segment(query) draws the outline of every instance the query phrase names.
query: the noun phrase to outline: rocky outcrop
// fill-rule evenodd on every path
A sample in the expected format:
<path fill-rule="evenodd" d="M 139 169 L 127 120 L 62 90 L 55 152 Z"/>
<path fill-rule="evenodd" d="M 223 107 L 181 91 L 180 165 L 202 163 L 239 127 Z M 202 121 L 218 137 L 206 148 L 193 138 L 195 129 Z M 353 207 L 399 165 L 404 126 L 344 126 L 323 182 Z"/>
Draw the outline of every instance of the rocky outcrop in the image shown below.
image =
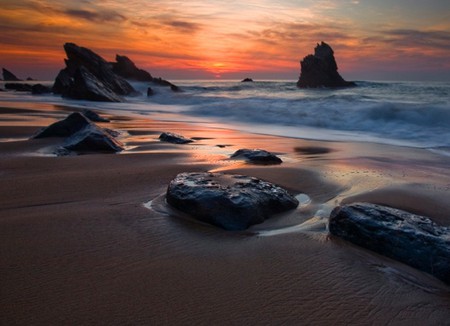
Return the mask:
<path fill-rule="evenodd" d="M 355 203 L 335 208 L 330 215 L 329 230 L 331 234 L 338 236 L 355 244 L 409 265 L 431 274 L 450 285 L 450 228 L 438 225 L 426 217 L 413 214 L 393 208 L 367 203 Z"/>
<path fill-rule="evenodd" d="M 32 85 L 28 84 L 20 83 L 7 83 L 3 86 L 8 90 L 12 90 L 22 92 L 31 92 L 32 90 Z"/>
<path fill-rule="evenodd" d="M 277 164 L 281 164 L 282 160 L 274 154 L 264 150 L 258 149 L 240 149 L 232 154 L 230 158 L 239 159 L 244 159 L 249 163 L 266 165 Z"/>
<path fill-rule="evenodd" d="M 324 42 L 321 42 L 321 44 L 317 44 L 314 55 L 311 54 L 307 56 L 300 62 L 301 68 L 300 77 L 296 85 L 300 88 L 339 87 L 345 87 L 356 86 L 356 83 L 345 81 L 338 72 L 338 68 L 334 56 L 334 52 L 330 46 Z"/>
<path fill-rule="evenodd" d="M 127 56 L 116 55 L 116 62 L 112 62 L 113 71 L 120 76 L 126 79 L 140 81 L 144 81 L 150 82 L 154 80 L 151 74 L 144 70 L 137 68 L 133 61 L 131 61 Z"/>
<path fill-rule="evenodd" d="M 246 77 L 248 78 L 243 79 L 241 82 L 253 82 L 253 79 Z"/>
<path fill-rule="evenodd" d="M 31 90 L 32 94 L 37 95 L 46 94 L 51 93 L 51 88 L 41 84 L 35 84 L 31 86 Z"/>
<path fill-rule="evenodd" d="M 190 143 L 195 141 L 192 139 L 187 138 L 181 135 L 169 132 L 163 132 L 159 137 L 160 141 L 168 142 L 176 144 L 185 144 Z"/>
<path fill-rule="evenodd" d="M 38 132 L 33 138 L 37 139 L 51 137 L 66 137 L 65 141 L 62 148 L 67 151 L 98 152 L 117 152 L 124 149 L 122 144 L 114 138 L 114 133 L 106 129 L 101 128 L 94 123 L 83 114 L 78 112 L 72 113 L 63 120 L 54 123 Z M 65 151 L 59 151 L 59 153 L 65 153 Z"/>
<path fill-rule="evenodd" d="M 293 209 L 298 206 L 298 201 L 285 190 L 271 183 L 247 176 L 216 173 L 181 173 L 169 184 L 166 196 L 168 204 L 198 220 L 207 223 L 229 230 L 244 230 L 254 224 L 258 224 L 278 213 Z"/>
<path fill-rule="evenodd" d="M 68 59 L 65 60 L 66 66 L 58 75 L 53 86 L 53 92 L 69 98 L 97 101 L 102 101 L 117 102 L 122 101 L 122 96 L 132 95 L 137 93 L 131 85 L 123 78 L 114 72 L 111 64 L 90 50 L 72 43 L 65 43 L 64 48 Z"/>
<path fill-rule="evenodd" d="M 17 78 L 13 73 L 8 70 L 4 68 L 2 68 L 3 78 L 4 81 L 21 81 L 21 79 Z"/>

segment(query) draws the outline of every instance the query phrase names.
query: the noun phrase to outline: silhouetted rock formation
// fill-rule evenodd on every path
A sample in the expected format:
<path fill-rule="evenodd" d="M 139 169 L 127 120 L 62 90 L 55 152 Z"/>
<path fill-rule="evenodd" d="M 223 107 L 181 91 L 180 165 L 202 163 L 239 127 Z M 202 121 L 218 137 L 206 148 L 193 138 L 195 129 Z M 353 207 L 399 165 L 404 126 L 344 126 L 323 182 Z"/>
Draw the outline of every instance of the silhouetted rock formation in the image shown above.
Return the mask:
<path fill-rule="evenodd" d="M 26 80 L 29 81 L 33 81 L 36 80 L 31 77 L 27 77 Z"/>
<path fill-rule="evenodd" d="M 356 86 L 355 83 L 346 81 L 339 75 L 337 66 L 332 48 L 324 42 L 321 42 L 321 44 L 317 44 L 314 55 L 311 54 L 305 57 L 301 62 L 301 73 L 297 85 L 300 88 L 336 87 L 343 87 Z"/>
<path fill-rule="evenodd" d="M 250 163 L 257 164 L 267 165 L 274 164 L 281 164 L 282 160 L 278 157 L 272 153 L 259 149 L 240 149 L 230 156 L 233 158 L 238 159 L 243 158 Z"/>
<path fill-rule="evenodd" d="M 32 90 L 32 85 L 28 84 L 18 83 L 7 83 L 3 86 L 8 90 L 13 90 L 23 92 L 31 92 Z"/>
<path fill-rule="evenodd" d="M 97 101 L 101 101 L 118 102 L 122 100 L 121 96 L 137 94 L 133 87 L 123 78 L 114 73 L 112 65 L 90 50 L 72 43 L 65 43 L 64 48 L 68 59 L 65 60 L 66 66 L 58 75 L 53 86 L 53 92 L 69 98 Z"/>
<path fill-rule="evenodd" d="M 52 91 L 50 87 L 45 86 L 41 84 L 35 84 L 31 86 L 31 90 L 32 94 L 37 95 L 52 93 L 50 92 Z"/>
<path fill-rule="evenodd" d="M 420 216 L 396 209 L 367 203 L 356 203 L 335 208 L 331 214 L 329 224 L 330 233 L 353 243 L 402 262 L 431 274 L 450 285 L 450 228 L 437 225 L 427 217 Z"/>
<path fill-rule="evenodd" d="M 172 143 L 177 144 L 185 144 L 189 143 L 194 142 L 194 140 L 184 137 L 184 136 L 169 132 L 163 132 L 159 137 L 160 140 L 163 141 Z"/>
<path fill-rule="evenodd" d="M 110 121 L 109 119 L 105 118 L 102 117 L 95 112 L 91 110 L 87 109 L 83 109 L 82 114 L 90 120 L 94 122 L 104 122 L 109 123 Z"/>
<path fill-rule="evenodd" d="M 120 76 L 126 79 L 140 81 L 146 81 L 150 82 L 154 80 L 151 74 L 144 70 L 137 68 L 135 64 L 126 56 L 116 55 L 116 62 L 112 63 L 113 67 L 113 71 Z"/>
<path fill-rule="evenodd" d="M 246 77 L 248 78 L 243 79 L 241 82 L 253 82 L 253 79 Z"/>
<path fill-rule="evenodd" d="M 3 78 L 4 81 L 21 81 L 21 79 L 17 78 L 13 73 L 8 70 L 4 68 L 2 68 Z"/>
<path fill-rule="evenodd" d="M 94 123 L 83 114 L 78 112 L 74 112 L 64 119 L 52 124 L 38 132 L 33 138 L 37 139 L 51 137 L 66 137 L 63 147 L 63 149 L 71 151 L 86 151 L 90 152 L 94 151 L 109 152 L 117 152 L 123 150 L 123 145 L 113 137 L 113 132 L 106 129 L 101 128 Z M 64 150 L 58 153 L 66 154 Z M 95 115 L 101 119 L 98 115 L 91 111 Z"/>
<path fill-rule="evenodd" d="M 254 224 L 258 224 L 275 214 L 290 210 L 298 206 L 298 201 L 285 190 L 271 183 L 247 176 L 216 173 L 180 173 L 169 184 L 166 196 L 167 202 L 172 206 L 198 220 L 229 230 L 244 230 Z"/>

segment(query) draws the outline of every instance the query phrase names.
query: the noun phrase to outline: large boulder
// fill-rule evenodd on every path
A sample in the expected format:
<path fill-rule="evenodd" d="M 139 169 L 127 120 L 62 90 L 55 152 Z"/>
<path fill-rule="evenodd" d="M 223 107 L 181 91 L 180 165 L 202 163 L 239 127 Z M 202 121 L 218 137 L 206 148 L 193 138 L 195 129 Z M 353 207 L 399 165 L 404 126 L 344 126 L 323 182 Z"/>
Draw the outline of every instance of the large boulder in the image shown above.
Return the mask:
<path fill-rule="evenodd" d="M 258 224 L 278 213 L 293 209 L 298 206 L 298 201 L 285 190 L 278 186 L 252 177 L 239 175 L 230 175 L 218 173 L 180 173 L 175 179 L 171 181 L 168 187 L 166 197 L 168 204 L 198 220 L 229 230 L 244 230 L 254 224 Z"/>
<path fill-rule="evenodd" d="M 230 158 L 239 159 L 244 159 L 249 163 L 265 165 L 277 164 L 281 164 L 282 160 L 274 154 L 264 150 L 258 149 L 240 149 L 232 154 Z"/>
<path fill-rule="evenodd" d="M 355 203 L 349 205 L 341 206 L 334 209 L 330 215 L 329 226 L 330 233 L 358 245 L 409 265 L 431 274 L 450 285 L 450 228 L 438 225 L 426 217 L 413 214 L 398 209 L 367 203 Z"/>
<path fill-rule="evenodd" d="M 6 81 L 21 81 L 21 79 L 20 79 L 13 74 L 13 73 L 8 70 L 4 68 L 2 68 L 3 80 Z"/>
<path fill-rule="evenodd" d="M 91 50 L 72 43 L 65 43 L 64 48 L 68 59 L 65 60 L 66 66 L 58 75 L 53 86 L 53 92 L 69 98 L 90 100 L 97 101 L 108 101 L 113 102 L 122 101 L 121 96 L 132 95 L 137 93 L 135 89 L 122 77 L 114 73 L 112 65 Z"/>
<path fill-rule="evenodd" d="M 300 63 L 301 67 L 301 71 L 297 86 L 301 88 L 337 87 L 342 87 L 357 86 L 354 82 L 345 81 L 338 72 L 338 68 L 334 56 L 334 52 L 330 46 L 324 42 L 321 42 L 321 44 L 317 44 L 314 55 L 311 54 L 305 57 Z"/>

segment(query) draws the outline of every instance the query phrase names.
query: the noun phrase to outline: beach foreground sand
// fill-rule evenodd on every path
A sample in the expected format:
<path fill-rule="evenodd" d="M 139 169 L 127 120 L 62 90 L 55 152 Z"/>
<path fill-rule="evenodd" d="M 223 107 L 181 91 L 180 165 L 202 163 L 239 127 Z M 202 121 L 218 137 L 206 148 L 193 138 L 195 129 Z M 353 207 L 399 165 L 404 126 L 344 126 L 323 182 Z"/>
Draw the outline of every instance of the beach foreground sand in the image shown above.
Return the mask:
<path fill-rule="evenodd" d="M 450 193 L 449 158 L 420 149 L 365 143 L 321 142 L 243 133 L 226 128 L 150 120 L 143 117 L 123 117 L 104 112 L 113 122 L 102 126 L 121 130 L 127 149 L 123 154 L 97 154 L 57 157 L 51 154 L 59 139 L 27 140 L 40 128 L 67 115 L 73 109 L 41 104 L 28 107 L 13 104 L 0 110 L 0 240 L 0 325 L 65 324 L 194 324 L 198 325 L 223 324 L 448 324 L 450 316 L 450 288 L 431 276 L 328 235 L 325 218 L 331 209 L 342 202 L 365 201 L 384 204 L 429 216 L 442 225 L 450 225 Z M 164 194 L 168 184 L 179 172 L 218 171 L 250 175 L 270 181 L 286 188 L 294 195 L 305 194 L 312 200 L 293 212 L 267 221 L 244 232 L 230 232 L 179 217 L 164 204 Z M 238 148 L 262 148 L 279 154 L 285 163 L 275 166 L 255 166 L 227 159 Z M 176 145 L 160 142 L 157 138 L 161 131 L 175 132 L 198 139 L 194 144 Z"/>

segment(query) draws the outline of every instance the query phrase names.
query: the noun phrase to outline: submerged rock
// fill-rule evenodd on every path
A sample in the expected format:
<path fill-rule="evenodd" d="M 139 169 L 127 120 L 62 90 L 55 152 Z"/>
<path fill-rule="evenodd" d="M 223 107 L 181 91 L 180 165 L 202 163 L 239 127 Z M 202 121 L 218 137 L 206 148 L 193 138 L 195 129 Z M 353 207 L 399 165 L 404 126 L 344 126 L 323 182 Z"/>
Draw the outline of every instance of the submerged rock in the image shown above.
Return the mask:
<path fill-rule="evenodd" d="M 301 71 L 297 86 L 301 88 L 336 87 L 343 87 L 356 86 L 356 83 L 345 81 L 338 72 L 338 68 L 334 56 L 334 52 L 330 46 L 324 42 L 321 42 L 321 44 L 317 44 L 314 55 L 311 54 L 305 57 L 301 62 Z"/>
<path fill-rule="evenodd" d="M 253 82 L 253 79 L 246 77 L 248 78 L 243 79 L 241 82 Z"/>
<path fill-rule="evenodd" d="M 267 165 L 274 164 L 281 164 L 282 160 L 274 154 L 264 150 L 258 149 L 240 149 L 230 156 L 233 158 L 238 158 L 236 159 L 242 158 L 253 164 L 263 164 Z"/>
<path fill-rule="evenodd" d="M 293 209 L 298 206 L 298 201 L 285 190 L 278 186 L 252 177 L 239 175 L 230 175 L 218 173 L 182 173 L 169 183 L 166 199 L 170 205 L 200 221 L 215 225 L 227 230 L 244 230 L 254 224 L 258 224 L 278 213 Z"/>
<path fill-rule="evenodd" d="M 159 137 L 160 140 L 163 141 L 172 143 L 177 144 L 184 144 L 194 142 L 194 140 L 192 139 L 187 138 L 181 135 L 169 132 L 163 132 Z"/>
<path fill-rule="evenodd" d="M 413 214 L 393 208 L 367 203 L 355 203 L 335 208 L 330 215 L 329 228 L 331 234 L 338 236 L 353 243 L 409 265 L 431 274 L 450 285 L 450 228 L 438 225 L 426 217 Z"/>
<path fill-rule="evenodd" d="M 8 70 L 4 68 L 2 68 L 3 80 L 6 81 L 21 81 L 21 79 L 20 79 L 13 74 L 13 73 Z"/>

